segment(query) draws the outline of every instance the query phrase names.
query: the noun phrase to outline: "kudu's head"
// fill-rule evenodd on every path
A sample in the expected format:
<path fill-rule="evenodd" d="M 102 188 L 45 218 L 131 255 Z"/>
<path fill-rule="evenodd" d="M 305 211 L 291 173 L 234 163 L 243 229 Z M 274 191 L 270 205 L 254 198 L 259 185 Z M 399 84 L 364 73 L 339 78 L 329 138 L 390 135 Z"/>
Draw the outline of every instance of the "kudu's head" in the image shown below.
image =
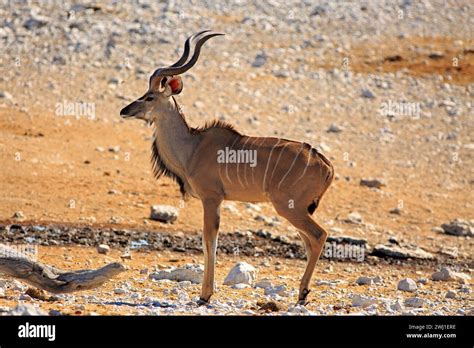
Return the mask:
<path fill-rule="evenodd" d="M 150 77 L 148 91 L 140 98 L 128 105 L 120 111 L 120 115 L 124 118 L 137 118 L 150 122 L 154 120 L 155 114 L 159 114 L 160 108 L 166 107 L 171 96 L 179 94 L 183 88 L 183 83 L 180 75 L 187 71 L 194 66 L 198 59 L 200 54 L 200 50 L 203 44 L 212 37 L 225 34 L 213 32 L 206 30 L 195 34 L 189 37 L 186 41 L 184 47 L 184 51 L 181 57 L 177 62 L 170 66 L 157 69 Z M 192 57 L 187 61 L 191 52 L 193 52 Z"/>

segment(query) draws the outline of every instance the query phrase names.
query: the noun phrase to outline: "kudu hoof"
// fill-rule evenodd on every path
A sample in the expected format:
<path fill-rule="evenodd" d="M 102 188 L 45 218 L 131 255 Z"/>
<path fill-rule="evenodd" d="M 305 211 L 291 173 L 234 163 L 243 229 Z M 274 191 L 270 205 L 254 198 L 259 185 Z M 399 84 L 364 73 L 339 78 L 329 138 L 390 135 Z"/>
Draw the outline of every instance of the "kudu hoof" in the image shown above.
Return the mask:
<path fill-rule="evenodd" d="M 198 306 L 202 306 L 207 305 L 209 304 L 209 300 L 205 300 L 201 298 L 197 301 Z"/>
<path fill-rule="evenodd" d="M 308 304 L 307 297 L 310 292 L 310 290 L 308 289 L 304 289 L 300 295 L 300 296 L 297 303 L 299 305 L 306 306 L 304 305 Z"/>

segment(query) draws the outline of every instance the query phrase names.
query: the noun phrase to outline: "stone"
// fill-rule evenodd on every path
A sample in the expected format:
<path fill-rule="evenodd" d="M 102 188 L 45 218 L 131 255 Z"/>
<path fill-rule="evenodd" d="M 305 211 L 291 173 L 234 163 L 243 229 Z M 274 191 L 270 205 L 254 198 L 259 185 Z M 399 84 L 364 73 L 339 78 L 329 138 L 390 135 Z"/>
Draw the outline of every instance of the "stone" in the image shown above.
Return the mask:
<path fill-rule="evenodd" d="M 250 285 L 246 284 L 238 283 L 240 284 L 235 284 L 231 286 L 231 288 L 236 289 L 243 289 L 250 288 Z"/>
<path fill-rule="evenodd" d="M 122 259 L 130 260 L 132 259 L 132 255 L 128 252 L 126 252 L 124 253 L 120 256 Z"/>
<path fill-rule="evenodd" d="M 273 287 L 273 286 L 272 282 L 268 279 L 264 278 L 266 279 L 262 279 L 254 284 L 256 288 L 261 288 L 266 289 L 264 288 L 269 288 Z"/>
<path fill-rule="evenodd" d="M 404 308 L 403 304 L 398 300 L 397 300 L 390 304 L 390 309 L 397 312 L 402 311 Z"/>
<path fill-rule="evenodd" d="M 285 308 L 282 304 L 274 301 L 270 301 L 266 302 L 260 301 L 262 302 L 257 302 L 257 306 L 260 308 L 258 309 L 266 312 L 276 312 L 284 310 Z"/>
<path fill-rule="evenodd" d="M 362 216 L 357 212 L 352 212 L 348 214 L 346 219 L 344 221 L 348 223 L 358 224 L 362 223 Z"/>
<path fill-rule="evenodd" d="M 10 101 L 14 99 L 13 98 L 11 94 L 6 91 L 0 91 L 0 100 L 3 99 Z"/>
<path fill-rule="evenodd" d="M 363 88 L 361 91 L 361 95 L 365 98 L 372 99 L 376 98 L 375 94 L 369 89 L 367 88 Z"/>
<path fill-rule="evenodd" d="M 184 281 L 189 281 L 192 283 L 197 284 L 202 283 L 204 268 L 202 265 L 194 264 L 188 264 L 183 267 L 179 268 L 172 268 L 165 270 L 160 270 L 159 272 L 151 273 L 149 276 L 150 279 L 159 280 L 166 279 L 179 282 Z"/>
<path fill-rule="evenodd" d="M 108 245 L 104 244 L 99 244 L 97 247 L 97 249 L 98 253 L 103 254 L 108 254 L 110 251 L 110 247 Z"/>
<path fill-rule="evenodd" d="M 150 218 L 152 220 L 158 221 L 166 223 L 171 223 L 177 220 L 179 214 L 178 209 L 172 206 L 166 205 L 154 205 L 151 207 Z"/>
<path fill-rule="evenodd" d="M 18 304 L 15 308 L 11 309 L 8 313 L 8 315 L 15 316 L 39 316 L 48 315 L 48 313 L 42 309 L 38 307 L 36 307 L 30 304 Z"/>
<path fill-rule="evenodd" d="M 446 234 L 457 236 L 473 236 L 474 234 L 474 224 L 466 220 L 460 219 L 455 219 L 448 223 L 446 223 L 441 225 L 441 227 Z"/>
<path fill-rule="evenodd" d="M 417 297 L 412 297 L 411 298 L 407 298 L 404 302 L 405 306 L 415 308 L 420 308 L 424 306 L 425 302 L 425 300 L 421 298 Z"/>
<path fill-rule="evenodd" d="M 377 299 L 375 298 L 362 295 L 358 294 L 356 294 L 352 296 L 352 306 L 355 307 L 362 307 L 364 308 L 377 303 Z"/>
<path fill-rule="evenodd" d="M 361 276 L 356 280 L 356 284 L 361 285 L 372 285 L 373 283 L 373 279 L 371 277 Z"/>
<path fill-rule="evenodd" d="M 458 281 L 462 283 L 466 282 L 470 280 L 470 276 L 466 274 L 452 271 L 450 268 L 446 267 L 442 267 L 440 271 L 434 272 L 431 277 L 433 281 Z"/>
<path fill-rule="evenodd" d="M 452 290 L 448 290 L 448 291 L 445 296 L 447 298 L 451 299 L 455 299 L 457 295 L 456 291 Z"/>
<path fill-rule="evenodd" d="M 232 268 L 224 280 L 224 285 L 229 285 L 229 286 L 237 284 L 244 284 L 253 285 L 255 281 L 256 277 L 256 269 L 251 265 L 245 262 L 239 262 Z"/>
<path fill-rule="evenodd" d="M 13 219 L 20 221 L 25 220 L 26 217 L 25 216 L 22 211 L 16 211 L 12 216 Z"/>
<path fill-rule="evenodd" d="M 326 132 L 331 133 L 339 133 L 343 131 L 343 128 L 339 126 L 338 125 L 333 123 L 333 124 L 330 125 L 326 131 Z"/>
<path fill-rule="evenodd" d="M 398 282 L 397 289 L 403 291 L 411 292 L 415 292 L 417 290 L 417 286 L 415 281 L 413 279 L 409 278 L 405 278 Z"/>
<path fill-rule="evenodd" d="M 267 61 L 268 57 L 265 52 L 260 52 L 262 53 L 258 53 L 255 58 L 251 65 L 252 67 L 257 68 L 262 67 Z"/>
<path fill-rule="evenodd" d="M 392 245 L 382 245 L 380 244 L 375 246 L 370 255 L 384 258 L 407 259 L 411 258 L 413 259 L 430 260 L 435 258 L 433 254 L 427 252 L 420 248 L 413 248 L 403 247 L 391 244 Z"/>
<path fill-rule="evenodd" d="M 109 152 L 116 153 L 120 152 L 120 146 L 110 146 L 108 149 Z"/>
<path fill-rule="evenodd" d="M 269 296 L 274 295 L 278 295 L 283 297 L 287 297 L 290 295 L 288 294 L 286 285 L 282 284 L 283 285 L 274 286 L 265 288 L 264 291 L 264 295 Z"/>
<path fill-rule="evenodd" d="M 365 186 L 371 188 L 376 188 L 380 189 L 386 185 L 385 181 L 381 179 L 371 178 L 364 178 L 360 180 L 360 186 Z"/>

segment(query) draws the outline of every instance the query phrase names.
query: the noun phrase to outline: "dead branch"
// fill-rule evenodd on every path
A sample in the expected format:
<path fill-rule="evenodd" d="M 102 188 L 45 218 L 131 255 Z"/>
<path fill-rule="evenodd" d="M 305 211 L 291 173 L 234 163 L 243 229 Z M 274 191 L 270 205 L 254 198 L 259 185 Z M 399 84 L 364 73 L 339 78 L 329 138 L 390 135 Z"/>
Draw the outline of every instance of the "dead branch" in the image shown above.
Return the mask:
<path fill-rule="evenodd" d="M 0 271 L 19 279 L 27 283 L 52 293 L 66 293 L 91 289 L 101 285 L 111 278 L 117 275 L 125 270 L 124 266 L 119 263 L 112 263 L 95 270 L 79 270 L 70 272 L 66 272 L 53 267 L 36 262 L 26 255 L 10 247 L 0 244 Z"/>

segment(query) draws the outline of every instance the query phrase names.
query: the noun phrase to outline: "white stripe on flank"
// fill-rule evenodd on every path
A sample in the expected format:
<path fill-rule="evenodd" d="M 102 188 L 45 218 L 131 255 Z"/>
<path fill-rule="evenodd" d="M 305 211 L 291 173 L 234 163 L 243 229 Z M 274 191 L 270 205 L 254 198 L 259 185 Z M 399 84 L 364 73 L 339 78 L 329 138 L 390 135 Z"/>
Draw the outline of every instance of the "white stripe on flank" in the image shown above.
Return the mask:
<path fill-rule="evenodd" d="M 264 193 L 265 191 L 265 186 L 267 173 L 269 166 L 269 165 L 271 158 L 273 152 L 275 147 L 278 146 L 281 140 L 282 139 L 278 139 L 277 143 L 273 146 L 270 152 L 267 163 L 266 168 L 264 175 L 263 183 L 262 184 L 262 189 Z"/>
<path fill-rule="evenodd" d="M 282 183 L 290 172 L 294 165 L 296 161 L 296 160 L 300 154 L 303 150 L 304 148 L 304 144 L 302 144 L 302 146 L 300 150 L 296 155 L 290 167 L 287 172 L 280 181 L 278 185 L 278 187 L 279 189 Z"/>
<path fill-rule="evenodd" d="M 306 172 L 309 165 L 309 163 L 311 159 L 311 148 L 308 154 L 308 158 L 307 163 L 302 174 L 299 177 L 292 185 L 292 186 L 296 184 L 298 181 L 302 179 Z"/>
<path fill-rule="evenodd" d="M 247 165 L 244 169 L 244 176 L 247 188 L 249 186 L 248 181 L 247 175 L 246 173 L 247 169 Z M 250 150 L 252 146 L 252 145 L 260 138 L 254 138 L 250 144 L 249 147 Z M 255 167 L 252 167 L 252 174 L 253 172 L 253 168 Z M 249 138 L 250 140 L 250 137 Z"/>
<path fill-rule="evenodd" d="M 270 184 L 271 184 L 273 176 L 280 160 L 283 152 L 284 152 L 285 149 L 287 145 L 292 144 L 289 142 L 287 142 L 283 147 L 277 159 L 275 166 L 274 166 L 270 180 Z"/>
<path fill-rule="evenodd" d="M 255 184 L 254 170 L 255 171 L 257 167 L 257 166 L 253 167 L 252 168 L 252 184 Z M 257 155 L 258 153 L 258 149 L 263 143 L 266 139 L 267 138 L 256 138 L 258 139 L 262 139 L 262 141 L 260 145 L 259 144 L 255 150 L 257 151 Z M 258 158 L 258 155 L 257 156 Z"/>
<path fill-rule="evenodd" d="M 242 188 L 243 186 L 243 184 L 240 178 L 239 173 L 239 164 L 240 164 L 238 161 L 237 166 L 237 177 L 239 182 L 241 186 Z M 248 141 L 251 138 L 247 137 L 247 139 L 242 146 L 242 149 L 245 150 L 245 146 Z M 245 171 L 248 164 L 243 163 L 245 164 L 244 169 L 244 178 L 245 176 Z"/>
<path fill-rule="evenodd" d="M 232 181 L 228 173 L 228 161 L 226 161 L 226 175 L 229 182 L 230 184 Z M 237 136 L 236 138 L 231 146 L 229 150 L 232 150 L 233 147 L 239 138 Z"/>

